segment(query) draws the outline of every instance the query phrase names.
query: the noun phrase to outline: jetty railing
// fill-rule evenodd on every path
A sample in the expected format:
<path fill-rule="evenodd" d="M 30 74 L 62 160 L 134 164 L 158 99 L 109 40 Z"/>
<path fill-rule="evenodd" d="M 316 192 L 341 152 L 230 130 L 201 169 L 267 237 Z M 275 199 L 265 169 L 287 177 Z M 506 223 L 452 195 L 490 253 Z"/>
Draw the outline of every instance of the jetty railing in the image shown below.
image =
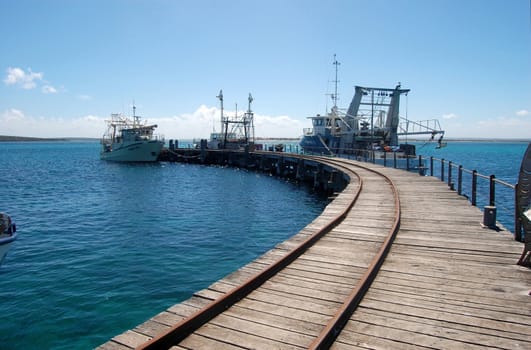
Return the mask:
<path fill-rule="evenodd" d="M 448 160 L 431 157 L 425 158 L 421 155 L 415 156 L 404 156 L 402 152 L 386 152 L 382 150 L 350 149 L 333 150 L 342 152 L 340 157 L 373 163 L 404 170 L 417 172 L 422 176 L 430 176 L 438 178 L 447 184 L 449 188 L 468 199 L 473 206 L 483 208 L 484 216 L 483 225 L 492 228 L 496 228 L 496 217 L 499 208 L 501 213 L 499 222 L 507 226 L 513 226 L 515 240 L 523 242 L 522 225 L 518 217 L 516 202 L 516 196 L 517 186 L 497 178 L 494 174 L 490 175 L 483 175 L 474 170 L 465 169 L 463 166 Z M 298 154 L 311 154 L 326 156 L 328 152 L 318 153 L 303 152 L 303 149 L 296 144 L 282 144 L 281 151 Z M 262 151 L 280 151 L 276 143 L 270 144 L 260 144 Z M 197 148 L 197 144 L 189 143 L 182 143 L 178 145 L 185 148 Z M 177 141 L 174 147 L 178 147 Z"/>
<path fill-rule="evenodd" d="M 509 183 L 497 178 L 494 174 L 488 175 L 481 174 L 474 170 L 465 169 L 462 165 L 458 165 L 450 161 L 433 157 L 429 157 L 429 175 L 439 177 L 441 181 L 446 182 L 451 190 L 456 190 L 458 194 L 467 197 L 473 206 L 483 206 L 485 211 L 493 211 L 494 215 L 491 219 L 496 220 L 496 211 L 498 208 L 504 211 L 513 223 L 515 240 L 519 241 L 523 241 L 521 226 L 516 208 L 516 195 L 517 185 Z M 483 222 L 488 226 L 494 226 L 496 222 Z"/>
<path fill-rule="evenodd" d="M 469 170 L 460 165 L 448 160 L 431 157 L 425 158 L 421 155 L 405 157 L 396 152 L 385 152 L 378 150 L 349 149 L 342 150 L 341 157 L 378 164 L 389 167 L 417 172 L 422 176 L 430 176 L 438 178 L 447 184 L 449 188 L 470 201 L 471 205 L 483 208 L 484 214 L 483 225 L 492 228 L 496 228 L 496 216 L 499 208 L 502 212 L 500 223 L 513 226 L 515 240 L 523 242 L 521 223 L 518 219 L 516 208 L 516 192 L 517 186 L 497 178 L 494 174 L 490 175 L 479 174 L 477 170 Z M 289 147 L 286 151 L 290 151 Z"/>

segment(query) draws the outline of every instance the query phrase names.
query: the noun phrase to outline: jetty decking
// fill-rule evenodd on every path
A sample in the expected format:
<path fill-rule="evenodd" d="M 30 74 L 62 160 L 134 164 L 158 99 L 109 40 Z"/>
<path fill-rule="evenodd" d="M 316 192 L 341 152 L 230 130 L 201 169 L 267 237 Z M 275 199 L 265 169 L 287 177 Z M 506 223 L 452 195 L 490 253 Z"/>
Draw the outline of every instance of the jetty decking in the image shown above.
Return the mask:
<path fill-rule="evenodd" d="M 288 240 L 279 244 L 264 255 L 183 302 L 173 306 L 133 329 L 114 337 L 98 349 L 166 348 L 179 349 L 293 349 L 315 348 L 356 349 L 424 349 L 431 348 L 464 349 L 477 348 L 528 349 L 531 342 L 531 269 L 516 265 L 523 248 L 506 229 L 494 230 L 481 227 L 483 213 L 437 179 L 390 168 L 342 159 L 330 160 L 315 158 L 331 166 L 336 166 L 350 178 L 349 184 L 312 223 Z M 269 277 L 218 311 L 190 326 L 185 323 L 203 309 L 209 308 L 292 252 L 298 245 L 322 231 L 322 235 L 306 247 L 286 266 L 272 272 Z M 332 321 L 342 317 L 341 310 L 352 296 L 355 300 L 343 320 L 336 324 Z M 392 243 L 381 265 L 376 260 L 386 243 Z M 370 288 L 361 286 L 374 266 L 377 273 L 369 279 Z M 399 230 L 393 230 L 399 220 Z"/>

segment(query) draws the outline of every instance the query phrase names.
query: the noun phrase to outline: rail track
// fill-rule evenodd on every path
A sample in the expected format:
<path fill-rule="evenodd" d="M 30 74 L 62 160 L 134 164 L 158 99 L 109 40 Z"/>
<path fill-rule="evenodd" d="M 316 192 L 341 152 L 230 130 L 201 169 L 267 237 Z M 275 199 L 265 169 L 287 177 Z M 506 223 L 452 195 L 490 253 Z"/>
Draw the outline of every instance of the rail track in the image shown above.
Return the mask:
<path fill-rule="evenodd" d="M 270 291 L 277 288 L 279 282 L 275 282 L 274 278 L 295 279 L 292 293 L 298 295 L 295 299 L 304 300 L 309 297 L 301 294 L 310 293 L 314 304 L 319 304 L 318 300 L 327 299 L 316 294 L 334 295 L 337 300 L 325 301 L 327 312 L 316 313 L 315 320 L 309 322 L 318 325 L 310 330 L 294 330 L 301 343 L 295 344 L 286 339 L 289 345 L 296 348 L 325 349 L 330 347 L 372 283 L 392 244 L 400 225 L 400 203 L 397 189 L 390 178 L 369 166 L 342 159 L 311 157 L 326 165 L 335 168 L 350 177 L 350 183 L 325 210 L 321 216 L 321 223 L 316 231 L 298 240 L 297 244 L 275 262 L 243 283 L 236 286 L 180 322 L 138 347 L 136 349 L 167 349 L 184 341 L 187 337 L 260 288 Z M 331 266 L 338 265 L 341 272 L 322 272 L 309 271 L 308 262 L 313 259 L 324 260 Z M 246 347 L 246 345 L 232 343 L 232 345 Z M 312 280 L 312 276 L 317 276 L 318 280 Z M 328 293 L 326 288 L 331 288 L 332 292 Z M 296 310 L 303 310 L 303 305 Z M 277 289 L 274 293 L 281 294 Z M 382 221 L 382 216 L 388 217 Z"/>

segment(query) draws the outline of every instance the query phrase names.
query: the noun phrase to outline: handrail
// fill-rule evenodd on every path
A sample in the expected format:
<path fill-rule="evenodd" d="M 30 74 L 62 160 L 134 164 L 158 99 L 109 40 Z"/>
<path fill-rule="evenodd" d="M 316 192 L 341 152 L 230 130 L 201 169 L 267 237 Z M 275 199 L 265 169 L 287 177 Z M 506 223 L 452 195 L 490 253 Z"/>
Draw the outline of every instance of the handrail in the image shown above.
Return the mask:
<path fill-rule="evenodd" d="M 409 171 L 414 170 L 418 171 L 420 175 L 427 175 L 440 178 L 441 181 L 447 182 L 450 189 L 456 190 L 459 195 L 464 196 L 470 201 L 473 206 L 477 206 L 478 202 L 478 189 L 484 189 L 483 185 L 478 184 L 478 179 L 488 180 L 488 193 L 479 197 L 490 206 L 496 206 L 496 183 L 510 190 L 515 199 L 515 194 L 517 186 L 506 181 L 496 178 L 495 175 L 486 175 L 479 173 L 475 170 L 467 169 L 460 165 L 448 160 L 431 157 L 424 159 L 419 154 L 418 159 L 418 164 L 416 167 L 414 161 L 410 161 L 413 157 L 400 158 L 405 162 L 405 170 Z M 382 151 L 362 149 L 340 149 L 343 153 L 339 156 L 349 158 L 354 157 L 359 161 L 375 163 L 377 153 Z M 514 200 L 506 207 L 510 208 L 501 207 L 508 212 L 513 211 L 515 240 L 521 241 L 520 231 L 518 227 L 521 223 L 517 220 L 516 207 L 512 208 L 514 204 Z M 389 152 L 383 152 L 382 157 L 382 165 L 386 167 L 390 166 L 397 168 L 397 157 L 396 152 L 392 152 L 393 163 L 389 165 L 387 160 Z M 469 174 L 471 179 L 470 186 L 465 186 L 470 192 L 468 195 L 463 193 L 463 185 L 464 183 L 463 174 Z M 435 164 L 439 164 L 440 170 L 439 174 L 434 174 Z M 429 161 L 429 167 L 424 166 L 424 161 Z M 430 173 L 426 172 L 427 167 Z M 453 171 L 457 170 L 457 174 Z M 457 189 L 454 188 L 457 184 Z"/>

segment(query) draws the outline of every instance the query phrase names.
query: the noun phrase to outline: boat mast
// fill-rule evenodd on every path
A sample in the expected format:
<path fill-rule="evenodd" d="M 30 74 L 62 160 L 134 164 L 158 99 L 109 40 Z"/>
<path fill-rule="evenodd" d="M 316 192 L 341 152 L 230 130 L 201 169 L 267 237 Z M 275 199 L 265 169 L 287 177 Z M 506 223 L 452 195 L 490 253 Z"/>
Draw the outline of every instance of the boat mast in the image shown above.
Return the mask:
<path fill-rule="evenodd" d="M 134 99 L 133 102 L 133 127 L 138 127 L 140 126 L 139 117 L 140 116 L 136 116 L 136 107 Z"/>
<path fill-rule="evenodd" d="M 216 96 L 220 101 L 221 113 L 221 117 L 220 121 L 221 125 L 221 129 L 223 132 L 223 94 L 221 89 L 220 92 L 218 96 Z"/>
<path fill-rule="evenodd" d="M 244 116 L 244 129 L 246 142 L 250 142 L 248 141 L 254 142 L 254 119 L 253 114 L 251 108 L 251 103 L 253 102 L 253 98 L 251 94 L 252 93 L 249 93 L 248 100 L 248 109 L 245 115 Z"/>
<path fill-rule="evenodd" d="M 221 89 L 220 92 L 218 96 L 216 96 L 220 101 L 221 117 L 220 121 L 221 125 L 221 131 L 223 134 L 223 145 L 224 149 L 227 143 L 228 123 L 229 122 L 225 120 L 223 113 L 223 94 Z"/>
<path fill-rule="evenodd" d="M 340 65 L 340 61 L 339 63 L 336 58 L 336 54 L 334 54 L 334 60 L 333 64 L 335 65 L 335 81 L 334 79 L 335 86 L 334 95 L 333 93 L 332 98 L 334 102 L 334 110 L 337 109 L 338 93 L 337 94 L 338 82 L 338 66 Z"/>
<path fill-rule="evenodd" d="M 336 134 L 336 127 L 337 107 L 338 95 L 337 91 L 338 85 L 338 66 L 341 64 L 337 61 L 336 56 L 336 54 L 334 54 L 334 60 L 333 65 L 335 65 L 335 78 L 334 82 L 335 86 L 334 93 L 332 96 L 332 98 L 334 102 L 334 106 L 332 107 L 331 118 L 331 134 L 334 135 Z"/>

